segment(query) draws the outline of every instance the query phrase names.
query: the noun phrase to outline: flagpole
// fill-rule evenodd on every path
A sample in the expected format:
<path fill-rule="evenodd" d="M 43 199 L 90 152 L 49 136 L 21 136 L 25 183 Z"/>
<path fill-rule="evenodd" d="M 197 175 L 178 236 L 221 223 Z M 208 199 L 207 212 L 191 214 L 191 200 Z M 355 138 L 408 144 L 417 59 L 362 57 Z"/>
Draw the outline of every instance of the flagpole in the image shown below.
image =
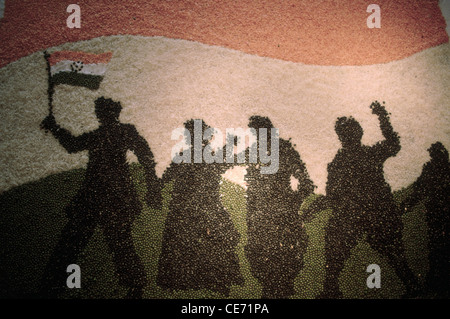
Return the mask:
<path fill-rule="evenodd" d="M 48 101 L 49 115 L 52 115 L 53 113 L 53 100 L 54 86 L 51 75 L 50 64 L 49 60 L 50 54 L 49 55 L 47 51 L 44 51 L 44 59 L 45 57 L 47 68 L 46 66 L 48 77 L 48 88 L 47 92 L 48 96 Z"/>

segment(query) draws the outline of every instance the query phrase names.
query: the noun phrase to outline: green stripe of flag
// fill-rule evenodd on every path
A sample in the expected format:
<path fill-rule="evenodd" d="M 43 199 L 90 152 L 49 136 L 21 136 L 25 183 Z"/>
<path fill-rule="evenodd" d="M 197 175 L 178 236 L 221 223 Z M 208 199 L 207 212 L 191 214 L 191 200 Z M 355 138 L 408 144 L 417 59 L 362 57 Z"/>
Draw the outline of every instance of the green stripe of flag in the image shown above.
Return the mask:
<path fill-rule="evenodd" d="M 66 84 L 74 86 L 80 86 L 85 87 L 92 90 L 97 90 L 103 78 L 103 76 L 98 75 L 86 74 L 75 72 L 70 72 L 65 71 L 54 74 L 51 79 L 54 85 L 62 84 Z"/>

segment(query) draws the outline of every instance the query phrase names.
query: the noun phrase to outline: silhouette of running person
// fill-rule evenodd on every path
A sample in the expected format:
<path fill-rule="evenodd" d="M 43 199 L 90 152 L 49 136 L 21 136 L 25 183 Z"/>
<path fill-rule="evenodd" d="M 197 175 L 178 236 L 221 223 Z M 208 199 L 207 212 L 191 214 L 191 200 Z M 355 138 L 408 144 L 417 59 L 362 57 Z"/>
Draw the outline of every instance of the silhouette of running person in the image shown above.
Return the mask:
<path fill-rule="evenodd" d="M 120 123 L 118 118 L 122 108 L 121 103 L 101 97 L 95 101 L 95 111 L 100 124 L 98 129 L 75 137 L 67 130 L 59 126 L 51 113 L 42 123 L 42 128 L 50 132 L 70 154 L 88 149 L 89 157 L 84 182 L 79 191 L 65 210 L 69 220 L 62 231 L 60 239 L 50 258 L 43 277 L 42 290 L 52 298 L 66 288 L 67 266 L 76 262 L 79 255 L 86 246 L 96 227 L 101 226 L 113 258 L 120 284 L 129 288 L 127 298 L 138 298 L 142 296 L 143 289 L 147 282 L 146 273 L 134 246 L 132 236 L 132 224 L 135 218 L 141 211 L 142 207 L 133 186 L 126 157 L 127 150 L 134 152 L 144 169 L 148 188 L 147 201 L 150 207 L 158 208 L 161 202 L 160 181 L 156 175 L 154 157 L 145 139 L 141 137 L 133 125 Z"/>
<path fill-rule="evenodd" d="M 423 167 L 422 173 L 413 185 L 413 192 L 407 201 L 403 204 L 406 209 L 412 208 L 422 200 L 426 209 L 426 219 L 428 227 L 429 269 L 426 279 L 426 288 L 428 292 L 434 294 L 438 298 L 448 298 L 450 295 L 450 210 L 449 206 L 450 200 L 450 170 L 449 153 L 441 142 L 436 142 L 428 149 L 431 159 Z"/>
<path fill-rule="evenodd" d="M 326 201 L 329 207 L 333 207 L 333 214 L 326 227 L 325 244 L 326 272 L 322 298 L 338 298 L 342 297 L 338 282 L 339 275 L 344 266 L 344 262 L 350 255 L 350 250 L 356 245 L 358 240 L 366 233 L 368 242 L 373 249 L 386 257 L 394 267 L 397 275 L 404 283 L 409 294 L 414 294 L 417 284 L 416 279 L 405 260 L 402 239 L 402 227 L 401 212 L 394 201 L 391 189 L 384 177 L 383 164 L 388 158 L 396 155 L 401 148 L 398 134 L 393 131 L 388 114 L 384 106 L 376 101 L 371 104 L 372 113 L 378 116 L 382 133 L 385 139 L 372 146 L 361 145 L 363 130 L 358 122 L 354 118 L 339 117 L 335 125 L 335 130 L 342 145 L 332 162 L 328 166 L 328 178 L 326 188 Z"/>
<path fill-rule="evenodd" d="M 308 175 L 306 168 L 299 155 L 289 140 L 279 138 L 279 168 L 275 174 L 261 174 L 261 162 L 249 163 L 249 148 L 246 153 L 248 166 L 245 178 L 248 185 L 247 192 L 247 231 L 248 243 L 245 248 L 246 255 L 250 265 L 252 274 L 263 286 L 262 298 L 286 298 L 295 293 L 293 282 L 303 266 L 303 256 L 306 251 L 308 238 L 304 228 L 305 218 L 299 215 L 299 208 L 304 199 L 313 192 L 314 186 Z M 267 136 L 271 136 L 270 131 L 274 126 L 267 117 L 253 116 L 249 120 L 249 127 L 255 129 L 258 136 L 257 148 L 259 153 L 259 129 L 263 128 L 267 129 Z M 298 188 L 294 191 L 291 186 L 291 175 L 298 179 Z M 270 150 L 272 141 L 268 138 L 267 149 Z"/>
<path fill-rule="evenodd" d="M 189 120 L 184 125 L 189 134 L 185 134 L 186 142 L 191 147 L 183 152 L 191 152 L 191 162 L 178 164 L 173 161 L 163 174 L 163 183 L 173 182 L 173 190 L 162 240 L 162 247 L 158 266 L 157 285 L 171 290 L 208 289 L 229 296 L 231 285 L 243 285 L 244 279 L 240 272 L 238 256 L 236 250 L 240 235 L 235 228 L 230 215 L 226 210 L 221 202 L 220 189 L 221 175 L 233 165 L 226 163 L 206 163 L 203 157 L 201 163 L 194 162 L 194 133 L 200 133 L 194 130 L 195 121 L 201 124 L 202 144 L 199 149 L 203 153 L 204 149 L 210 145 L 210 139 L 202 137 L 204 133 L 209 127 L 201 120 Z"/>

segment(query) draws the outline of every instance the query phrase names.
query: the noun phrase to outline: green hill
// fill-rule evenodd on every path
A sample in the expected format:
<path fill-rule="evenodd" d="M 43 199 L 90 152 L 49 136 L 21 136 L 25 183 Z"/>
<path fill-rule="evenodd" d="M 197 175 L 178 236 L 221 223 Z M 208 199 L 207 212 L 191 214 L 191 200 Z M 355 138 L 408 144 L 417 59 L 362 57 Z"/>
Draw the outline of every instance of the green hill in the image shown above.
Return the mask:
<path fill-rule="evenodd" d="M 84 177 L 84 168 L 53 175 L 40 180 L 11 189 L 0 195 L 1 212 L 0 217 L 0 298 L 38 297 L 37 288 L 45 265 L 54 247 L 67 220 L 63 210 L 80 187 Z M 362 239 L 353 250 L 340 277 L 340 285 L 345 298 L 399 298 L 404 292 L 404 287 L 385 258 L 381 257 Z M 136 249 L 145 264 L 149 280 L 144 293 L 144 298 L 224 298 L 224 296 L 208 290 L 168 291 L 156 286 L 156 276 L 161 245 L 161 240 L 171 194 L 172 184 L 166 184 L 163 191 L 164 198 L 163 207 L 160 211 L 151 210 L 144 204 L 143 212 L 135 221 L 133 231 Z M 126 294 L 126 290 L 120 286 L 114 272 L 114 266 L 101 230 L 97 229 L 89 244 L 76 263 L 81 266 L 82 280 L 82 289 L 68 289 L 64 298 L 121 298 Z M 325 271 L 324 247 L 325 225 L 333 212 L 329 209 L 317 214 L 313 220 L 305 225 L 309 238 L 307 251 L 304 257 L 304 266 L 295 281 L 296 293 L 292 298 L 314 298 L 321 292 Z M 247 239 L 246 232 L 246 206 L 245 189 L 224 179 L 221 188 L 223 203 L 231 215 L 236 228 L 241 233 L 241 240 L 237 248 L 242 273 L 246 283 L 242 286 L 233 286 L 229 298 L 261 298 L 261 286 L 251 273 L 244 251 Z M 428 270 L 427 249 L 427 227 L 425 221 L 425 208 L 419 204 L 415 209 L 404 216 L 404 240 L 408 262 L 419 278 L 424 278 Z M 381 266 L 382 289 L 369 289 L 366 285 L 367 276 L 366 267 L 373 262 Z M 132 164 L 131 169 L 134 183 L 142 200 L 145 193 L 142 168 L 137 164 Z M 410 188 L 395 193 L 395 198 L 400 201 L 409 195 Z M 310 205 L 318 195 L 311 195 L 303 205 Z"/>

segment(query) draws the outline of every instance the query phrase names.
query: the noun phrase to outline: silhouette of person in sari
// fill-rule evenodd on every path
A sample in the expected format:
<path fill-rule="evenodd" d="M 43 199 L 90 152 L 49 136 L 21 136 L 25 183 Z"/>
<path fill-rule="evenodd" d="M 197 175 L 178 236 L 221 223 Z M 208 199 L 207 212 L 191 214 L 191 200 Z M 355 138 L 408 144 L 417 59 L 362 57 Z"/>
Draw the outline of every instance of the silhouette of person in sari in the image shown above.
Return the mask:
<path fill-rule="evenodd" d="M 120 284 L 129 288 L 127 297 L 138 298 L 142 296 L 143 289 L 147 282 L 146 272 L 134 246 L 132 235 L 132 223 L 142 208 L 133 185 L 126 157 L 127 150 L 134 152 L 144 169 L 148 189 L 146 201 L 150 207 L 159 208 L 161 203 L 160 182 L 156 175 L 154 157 L 145 139 L 141 137 L 133 125 L 120 123 L 119 118 L 122 107 L 120 103 L 101 97 L 95 101 L 95 110 L 100 125 L 96 130 L 75 136 L 57 124 L 52 113 L 41 124 L 42 128 L 50 132 L 69 153 L 73 153 L 88 150 L 89 156 L 84 182 L 80 189 L 65 210 L 69 220 L 61 232 L 61 236 L 46 267 L 42 283 L 42 291 L 51 297 L 56 296 L 66 285 L 66 266 L 76 262 L 78 256 L 88 243 L 97 226 L 101 227 L 113 257 Z"/>
<path fill-rule="evenodd" d="M 157 284 L 162 287 L 173 290 L 200 289 L 208 289 L 229 296 L 231 285 L 241 285 L 244 281 L 239 268 L 239 262 L 236 250 L 240 235 L 234 226 L 230 215 L 226 210 L 221 202 L 220 189 L 221 175 L 233 165 L 226 163 L 206 163 L 203 156 L 201 162 L 184 162 L 178 163 L 172 162 L 163 175 L 163 183 L 173 182 L 173 190 L 162 240 L 162 248 L 158 265 Z M 211 138 L 204 138 L 204 134 L 210 127 L 205 124 L 203 120 L 190 120 L 185 123 L 185 138 L 189 148 L 182 153 L 189 152 L 193 155 L 189 158 L 194 159 L 195 133 L 201 134 L 201 143 L 197 149 L 202 153 L 210 144 Z M 199 125 L 198 130 L 194 130 L 195 125 Z"/>
<path fill-rule="evenodd" d="M 248 185 L 247 192 L 247 231 L 248 243 L 245 250 L 251 269 L 251 273 L 263 285 L 262 298 L 286 298 L 295 293 L 293 282 L 303 266 L 303 256 L 306 251 L 308 238 L 303 224 L 309 220 L 307 216 L 299 215 L 300 206 L 305 198 L 313 192 L 314 186 L 308 175 L 306 168 L 299 155 L 289 140 L 282 139 L 277 136 L 279 140 L 279 167 L 277 172 L 273 174 L 261 174 L 261 166 L 265 164 L 259 160 L 255 163 L 249 163 L 249 148 L 246 155 L 248 166 L 245 178 Z M 260 129 L 266 129 L 268 137 L 273 126 L 268 117 L 252 116 L 249 121 L 249 127 L 256 130 L 258 155 L 261 150 Z M 298 186 L 295 191 L 291 186 L 291 176 L 298 180 Z M 267 150 L 271 150 L 272 136 L 267 142 Z"/>

